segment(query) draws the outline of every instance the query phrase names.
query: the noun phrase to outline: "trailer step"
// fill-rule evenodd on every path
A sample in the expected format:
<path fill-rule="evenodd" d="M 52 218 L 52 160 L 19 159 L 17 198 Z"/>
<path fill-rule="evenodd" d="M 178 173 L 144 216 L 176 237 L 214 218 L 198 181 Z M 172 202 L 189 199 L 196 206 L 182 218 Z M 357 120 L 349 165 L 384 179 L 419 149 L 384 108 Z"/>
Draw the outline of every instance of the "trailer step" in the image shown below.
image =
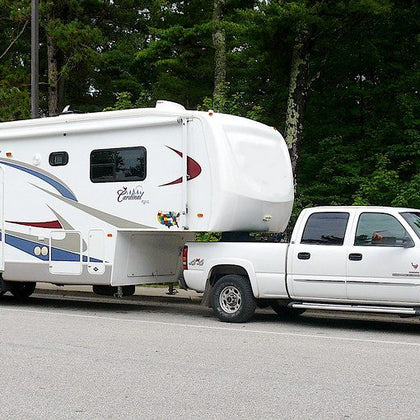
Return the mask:
<path fill-rule="evenodd" d="M 319 303 L 299 302 L 295 302 L 288 305 L 292 308 L 321 310 L 340 311 L 358 312 L 379 313 L 393 314 L 409 316 L 420 316 L 420 308 L 416 307 L 409 308 L 405 307 L 394 307 L 358 305 L 337 304 Z"/>

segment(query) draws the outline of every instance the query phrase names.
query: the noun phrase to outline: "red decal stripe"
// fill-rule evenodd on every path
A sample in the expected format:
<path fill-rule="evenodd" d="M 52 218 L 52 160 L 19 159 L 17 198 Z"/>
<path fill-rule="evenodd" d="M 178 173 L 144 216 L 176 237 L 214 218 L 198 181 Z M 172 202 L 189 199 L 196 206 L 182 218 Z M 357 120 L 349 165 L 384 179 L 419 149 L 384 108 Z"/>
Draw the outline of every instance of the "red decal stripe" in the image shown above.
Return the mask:
<path fill-rule="evenodd" d="M 63 228 L 59 221 L 57 219 L 56 221 L 40 222 L 26 222 L 8 221 L 8 223 L 18 224 L 19 225 L 35 227 L 53 229 L 61 229 Z"/>
<path fill-rule="evenodd" d="M 193 159 L 191 157 L 187 156 L 187 180 L 189 181 L 199 176 L 202 170 L 200 165 Z M 179 178 L 169 183 L 168 183 L 160 185 L 161 186 L 165 186 L 178 184 L 182 182 L 182 177 Z M 183 153 L 179 151 L 168 146 L 167 147 L 176 153 L 181 157 L 183 157 Z"/>

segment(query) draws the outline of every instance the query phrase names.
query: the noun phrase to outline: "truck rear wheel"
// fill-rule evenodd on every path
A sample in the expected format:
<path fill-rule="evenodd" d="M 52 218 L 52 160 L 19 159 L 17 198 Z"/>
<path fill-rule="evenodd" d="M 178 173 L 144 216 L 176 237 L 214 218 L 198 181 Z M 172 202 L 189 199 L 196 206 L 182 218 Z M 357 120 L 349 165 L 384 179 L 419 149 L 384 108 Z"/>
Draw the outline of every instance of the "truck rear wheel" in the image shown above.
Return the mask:
<path fill-rule="evenodd" d="M 212 303 L 213 311 L 220 321 L 225 322 L 239 323 L 248 321 L 254 314 L 256 307 L 256 303 L 249 280 L 242 276 L 233 274 L 229 274 L 222 277 L 217 281 L 213 289 L 212 298 Z"/>
<path fill-rule="evenodd" d="M 35 290 L 36 284 L 35 282 L 17 282 L 11 286 L 10 291 L 15 298 L 20 300 L 28 298 Z"/>

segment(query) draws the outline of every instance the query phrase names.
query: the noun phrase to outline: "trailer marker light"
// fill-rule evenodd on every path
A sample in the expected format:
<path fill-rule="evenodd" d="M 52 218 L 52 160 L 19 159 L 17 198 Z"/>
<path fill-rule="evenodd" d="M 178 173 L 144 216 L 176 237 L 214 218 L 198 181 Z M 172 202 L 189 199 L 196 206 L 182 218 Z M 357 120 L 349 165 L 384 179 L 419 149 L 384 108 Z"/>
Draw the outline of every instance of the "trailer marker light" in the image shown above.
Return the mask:
<path fill-rule="evenodd" d="M 204 214 L 203 216 L 203 213 L 197 213 L 197 217 L 199 218 L 203 218 Z"/>
<path fill-rule="evenodd" d="M 113 236 L 110 232 L 109 234 L 108 232 L 107 237 L 111 238 Z"/>
<path fill-rule="evenodd" d="M 13 156 L 12 152 L 6 152 L 6 157 L 10 157 L 8 158 L 12 157 L 13 157 Z"/>
<path fill-rule="evenodd" d="M 208 112 L 209 116 L 213 116 L 214 115 L 214 111 L 213 110 L 209 110 Z"/>

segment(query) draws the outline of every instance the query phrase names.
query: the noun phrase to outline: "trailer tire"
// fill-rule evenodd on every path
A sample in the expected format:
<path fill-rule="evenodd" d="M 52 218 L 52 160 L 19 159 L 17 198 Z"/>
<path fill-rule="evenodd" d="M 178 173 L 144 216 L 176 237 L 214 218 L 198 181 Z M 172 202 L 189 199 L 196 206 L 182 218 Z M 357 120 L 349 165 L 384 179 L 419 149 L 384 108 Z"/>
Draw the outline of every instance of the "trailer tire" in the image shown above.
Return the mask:
<path fill-rule="evenodd" d="M 286 306 L 278 304 L 277 302 L 271 302 L 271 307 L 279 316 L 292 318 L 300 315 L 304 313 L 306 309 L 296 308 L 290 308 Z"/>
<path fill-rule="evenodd" d="M 213 310 L 218 319 L 223 322 L 239 323 L 246 322 L 253 316 L 256 308 L 256 303 L 249 280 L 242 276 L 234 274 L 230 274 L 222 277 L 218 280 L 213 288 L 212 296 L 211 298 Z"/>
<path fill-rule="evenodd" d="M 15 298 L 19 300 L 22 300 L 28 298 L 34 291 L 36 286 L 36 282 L 17 282 L 11 286 L 10 291 Z"/>

